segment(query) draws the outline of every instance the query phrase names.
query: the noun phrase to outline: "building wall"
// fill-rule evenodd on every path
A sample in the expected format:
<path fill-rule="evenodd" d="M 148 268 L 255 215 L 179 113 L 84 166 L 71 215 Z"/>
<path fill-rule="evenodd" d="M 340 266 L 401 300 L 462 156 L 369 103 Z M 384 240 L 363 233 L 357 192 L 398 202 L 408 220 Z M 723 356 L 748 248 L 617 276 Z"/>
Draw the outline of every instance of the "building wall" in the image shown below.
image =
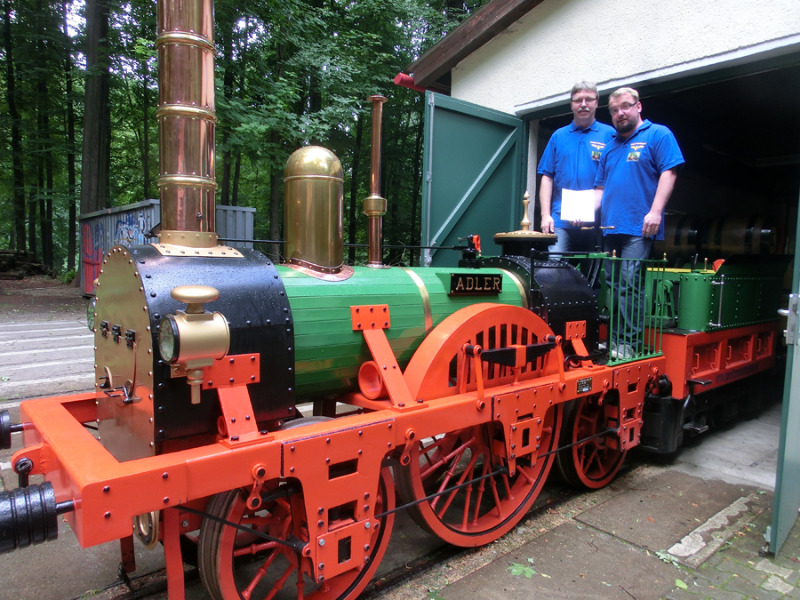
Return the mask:
<path fill-rule="evenodd" d="M 689 72 L 699 73 L 726 64 L 734 64 L 789 52 L 800 52 L 800 0 L 772 0 L 767 3 L 748 0 L 645 0 L 623 3 L 606 0 L 546 0 L 513 25 L 457 65 L 452 72 L 452 97 L 519 115 L 564 102 L 572 85 L 578 79 L 596 80 L 601 91 L 610 91 L 622 85 L 678 77 Z"/>

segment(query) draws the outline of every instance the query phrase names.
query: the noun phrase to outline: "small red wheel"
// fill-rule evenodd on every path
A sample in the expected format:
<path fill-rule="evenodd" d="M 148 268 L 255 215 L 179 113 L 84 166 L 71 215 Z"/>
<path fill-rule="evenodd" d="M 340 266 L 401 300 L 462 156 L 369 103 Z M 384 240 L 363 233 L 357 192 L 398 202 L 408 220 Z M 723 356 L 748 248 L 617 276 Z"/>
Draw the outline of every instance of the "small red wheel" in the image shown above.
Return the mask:
<path fill-rule="evenodd" d="M 210 596 L 216 600 L 284 599 L 335 600 L 355 599 L 369 582 L 386 551 L 394 518 L 393 512 L 381 518 L 379 526 L 374 527 L 369 560 L 364 565 L 318 583 L 312 579 L 313 570 L 308 558 L 301 556 L 301 547 L 309 541 L 306 523 L 297 521 L 296 516 L 305 514 L 303 492 L 289 482 L 276 480 L 265 485 L 262 491 L 262 507 L 251 511 L 246 505 L 249 490 L 243 488 L 221 493 L 213 497 L 207 507 L 208 516 L 201 526 L 198 554 L 201 578 Z M 382 470 L 378 498 L 375 508 L 376 515 L 395 508 L 394 487 L 388 468 Z M 247 529 L 235 528 L 227 523 L 232 523 Z"/>
<path fill-rule="evenodd" d="M 599 435 L 611 425 L 619 422 L 618 403 L 608 396 L 601 405 L 597 396 L 580 398 L 565 419 L 561 445 L 575 444 L 559 453 L 558 458 L 559 470 L 568 483 L 594 489 L 602 488 L 613 480 L 623 463 L 627 451 L 621 449 L 617 435 L 610 432 L 605 435 Z"/>

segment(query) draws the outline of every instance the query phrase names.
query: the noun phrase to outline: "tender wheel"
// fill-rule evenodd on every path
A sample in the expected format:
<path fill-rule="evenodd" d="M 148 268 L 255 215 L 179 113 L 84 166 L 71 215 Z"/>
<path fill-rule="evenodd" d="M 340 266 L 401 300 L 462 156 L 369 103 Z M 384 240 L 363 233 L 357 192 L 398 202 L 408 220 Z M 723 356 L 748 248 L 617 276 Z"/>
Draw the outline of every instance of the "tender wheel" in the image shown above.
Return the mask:
<path fill-rule="evenodd" d="M 202 580 L 211 597 L 217 600 L 248 599 L 298 599 L 327 600 L 356 598 L 369 582 L 385 553 L 393 523 L 393 514 L 383 517 L 378 527 L 373 528 L 370 559 L 359 569 L 354 569 L 320 583 L 313 581 L 311 564 L 299 553 L 308 540 L 307 525 L 297 517 L 305 514 L 303 495 L 299 488 L 283 481 L 276 481 L 264 487 L 262 507 L 254 512 L 245 506 L 248 490 L 238 489 L 218 494 L 211 499 L 207 508 L 208 517 L 203 522 L 200 532 L 199 559 Z M 394 508 L 394 486 L 388 469 L 383 469 L 376 507 L 376 515 Z M 244 531 L 219 520 L 242 526 Z"/>
<path fill-rule="evenodd" d="M 607 397 L 601 406 L 597 396 L 580 398 L 565 419 L 561 445 L 576 444 L 561 451 L 558 456 L 559 471 L 568 483 L 594 489 L 603 487 L 613 480 L 623 463 L 627 450 L 621 450 L 617 436 L 612 433 L 595 437 L 591 437 L 606 430 L 609 426 L 618 422 L 618 407 L 612 398 Z"/>
<path fill-rule="evenodd" d="M 561 407 L 556 404 L 546 415 L 537 456 L 522 456 L 516 462 L 516 472 L 509 476 L 502 426 L 496 423 L 486 423 L 424 439 L 411 450 L 409 466 L 398 468 L 396 480 L 403 503 L 417 501 L 409 511 L 418 523 L 449 543 L 465 547 L 481 545 L 496 539 L 515 526 L 534 502 L 544 484 L 552 464 L 560 427 Z M 544 342 L 553 333 L 543 320 L 529 311 L 518 307 L 485 304 L 470 306 L 450 316 L 437 326 L 416 351 L 404 373 L 413 397 L 430 401 L 476 389 L 476 374 L 465 364 L 461 349 L 464 344 L 480 345 L 484 350 Z M 506 367 L 486 364 L 483 368 L 483 382 L 488 398 L 493 387 L 540 377 L 546 367 L 546 361 L 540 358 L 514 374 Z"/>

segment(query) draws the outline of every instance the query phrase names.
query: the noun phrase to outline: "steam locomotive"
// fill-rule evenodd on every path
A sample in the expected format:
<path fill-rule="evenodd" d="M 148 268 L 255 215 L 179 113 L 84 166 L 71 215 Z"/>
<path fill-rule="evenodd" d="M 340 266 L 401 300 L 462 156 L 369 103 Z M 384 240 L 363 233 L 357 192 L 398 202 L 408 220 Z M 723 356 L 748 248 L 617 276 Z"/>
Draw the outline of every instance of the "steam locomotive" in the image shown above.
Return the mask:
<path fill-rule="evenodd" d="M 646 310 L 637 317 L 643 334 L 632 356 L 612 355 L 608 336 L 619 316 L 611 290 L 597 292 L 580 267 L 540 252 L 551 239 L 523 228 L 497 236 L 504 252 L 498 257 L 483 257 L 477 238 L 470 241 L 457 268 L 387 267 L 381 263 L 380 218 L 385 209 L 379 183 L 381 98 L 373 98 L 373 189 L 363 206 L 370 223 L 369 263 L 351 267 L 342 261 L 342 165 L 329 150 L 311 146 L 293 153 L 285 170 L 287 262 L 275 264 L 261 253 L 218 244 L 213 222 L 213 47 L 209 0 L 193 12 L 165 3 L 159 7 L 159 27 L 162 226 L 158 244 L 110 249 L 104 259 L 89 322 L 95 336 L 95 392 L 23 401 L 18 424 L 0 412 L 0 448 L 9 449 L 13 435 L 21 434 L 23 447 L 11 459 L 21 487 L 0 495 L 0 552 L 55 539 L 59 515 L 63 514 L 83 548 L 118 539 L 129 546 L 136 535 L 148 548 L 163 544 L 170 598 L 184 598 L 184 562 L 194 562 L 212 598 L 356 598 L 370 581 L 386 550 L 397 510 L 408 509 L 417 522 L 447 543 L 467 547 L 485 544 L 509 532 L 533 504 L 555 464 L 568 480 L 595 489 L 610 483 L 634 446 L 662 453 L 675 452 L 685 434 L 704 430 L 713 390 L 770 371 L 777 363 L 781 264 L 768 268 L 747 258 L 731 258 L 718 268 L 670 269 L 661 261 L 651 261 L 640 284 Z M 178 87 L 187 65 L 202 65 L 194 82 Z M 622 258 L 586 256 L 613 271 Z"/>

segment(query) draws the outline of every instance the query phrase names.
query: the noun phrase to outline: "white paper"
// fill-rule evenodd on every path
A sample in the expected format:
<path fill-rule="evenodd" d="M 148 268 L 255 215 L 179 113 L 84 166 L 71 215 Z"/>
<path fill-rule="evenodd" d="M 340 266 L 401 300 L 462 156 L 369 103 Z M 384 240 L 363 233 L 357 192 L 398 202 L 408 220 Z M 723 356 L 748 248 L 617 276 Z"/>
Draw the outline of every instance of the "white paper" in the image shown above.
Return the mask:
<path fill-rule="evenodd" d="M 595 190 L 576 190 L 562 189 L 561 219 L 568 222 L 573 222 L 578 221 L 586 223 L 593 223 L 595 215 Z"/>

